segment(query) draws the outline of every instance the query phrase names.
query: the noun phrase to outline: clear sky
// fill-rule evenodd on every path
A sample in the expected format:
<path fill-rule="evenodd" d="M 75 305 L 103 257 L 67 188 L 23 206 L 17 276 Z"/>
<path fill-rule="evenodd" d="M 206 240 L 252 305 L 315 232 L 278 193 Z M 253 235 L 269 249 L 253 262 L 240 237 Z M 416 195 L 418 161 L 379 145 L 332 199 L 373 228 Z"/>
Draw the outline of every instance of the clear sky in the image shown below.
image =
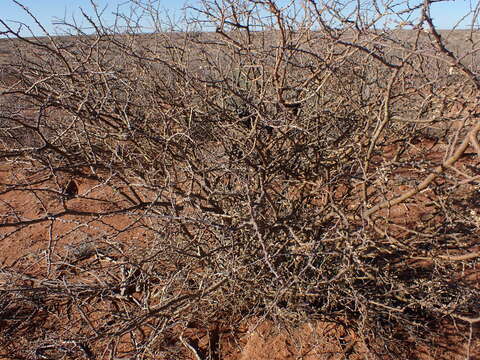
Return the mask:
<path fill-rule="evenodd" d="M 58 20 L 68 19 L 66 20 L 71 23 L 73 17 L 79 21 L 79 25 L 88 27 L 88 23 L 82 19 L 80 7 L 88 14 L 92 16 L 93 12 L 90 0 L 16 0 L 20 3 L 27 7 L 42 25 L 50 32 L 54 33 L 59 29 Z M 31 27 L 36 34 L 40 34 L 40 30 L 35 24 L 31 17 L 26 14 L 25 11 L 11 0 L 0 0 L 0 19 L 4 20 L 21 22 L 26 24 Z M 103 11 L 102 16 L 106 24 L 111 23 L 115 17 L 114 13 L 118 12 L 130 14 L 131 3 L 127 0 L 93 0 L 98 7 L 99 11 Z M 171 0 L 153 1 L 158 7 L 162 14 L 167 14 L 173 16 L 180 13 L 183 3 L 182 1 Z M 15 25 L 9 22 L 9 24 Z"/>
<path fill-rule="evenodd" d="M 56 20 L 65 18 L 71 21 L 73 15 L 77 19 L 81 19 L 79 8 L 84 8 L 90 15 L 93 11 L 89 0 L 18 0 L 23 4 L 31 10 L 31 11 L 46 28 L 50 32 L 55 33 L 55 29 L 59 27 L 55 25 Z M 432 6 L 432 16 L 438 28 L 450 28 L 467 13 L 478 4 L 478 0 L 451 0 L 444 3 L 437 3 Z M 40 34 L 38 27 L 36 27 L 32 19 L 27 16 L 24 11 L 11 0 L 0 0 L 0 18 L 3 20 L 22 22 L 31 26 L 36 34 Z M 100 9 L 106 8 L 102 17 L 108 22 L 111 22 L 114 17 L 113 13 L 119 8 L 121 12 L 128 13 L 130 6 L 129 1 L 125 0 L 94 0 Z M 164 0 L 159 2 L 155 1 L 159 6 L 161 14 L 168 14 L 174 17 L 175 23 L 175 14 L 180 15 L 179 10 L 182 8 L 184 1 L 180 0 Z M 85 21 L 80 21 L 80 25 L 84 26 L 87 25 Z M 468 21 L 461 23 L 464 27 Z M 190 3 L 195 3 L 195 0 L 190 0 Z M 12 26 L 18 26 L 11 22 Z"/>

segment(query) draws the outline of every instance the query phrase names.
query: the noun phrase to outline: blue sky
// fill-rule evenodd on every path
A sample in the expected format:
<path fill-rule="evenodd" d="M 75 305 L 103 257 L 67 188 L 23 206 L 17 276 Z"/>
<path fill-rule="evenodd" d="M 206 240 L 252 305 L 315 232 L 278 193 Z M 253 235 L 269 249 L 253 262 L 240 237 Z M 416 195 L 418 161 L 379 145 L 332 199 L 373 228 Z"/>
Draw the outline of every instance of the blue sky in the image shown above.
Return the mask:
<path fill-rule="evenodd" d="M 73 16 L 78 19 L 81 19 L 79 9 L 81 7 L 91 14 L 91 6 L 89 0 L 18 0 L 23 4 L 30 9 L 37 18 L 46 28 L 50 32 L 55 33 L 56 26 L 55 19 L 62 19 L 66 17 L 70 21 Z M 444 3 L 438 3 L 433 5 L 432 10 L 432 16 L 436 24 L 440 28 L 450 28 L 464 15 L 472 8 L 476 6 L 478 0 L 451 0 Z M 35 25 L 31 18 L 28 17 L 23 10 L 10 0 L 0 0 L 0 18 L 3 20 L 22 22 L 30 26 L 36 34 L 40 33 L 39 29 Z M 127 0 L 94 0 L 101 10 L 106 7 L 103 17 L 107 23 L 114 18 L 113 13 L 118 9 L 124 12 L 128 12 L 129 5 Z M 182 7 L 184 1 L 178 0 L 164 0 L 160 2 L 160 10 L 162 14 L 179 15 L 179 11 Z M 80 25 L 87 25 L 83 20 Z M 195 0 L 191 0 L 190 3 L 195 3 Z"/>
<path fill-rule="evenodd" d="M 84 9 L 89 15 L 93 14 L 92 7 L 89 0 L 17 0 L 30 10 L 44 27 L 50 32 L 54 33 L 59 29 L 58 20 L 67 19 L 70 23 L 73 17 L 79 21 L 80 26 L 88 26 L 85 20 L 81 21 L 81 15 L 80 8 Z M 38 35 L 41 31 L 27 14 L 16 4 L 11 0 L 0 0 L 0 19 L 5 20 L 23 22 L 33 29 L 33 30 Z M 104 10 L 102 16 L 106 24 L 111 23 L 115 17 L 114 13 L 118 11 L 129 14 L 130 5 L 128 0 L 93 0 L 100 10 Z M 160 2 L 156 1 L 162 14 L 168 14 L 171 16 L 179 14 L 183 4 L 181 1 L 169 0 L 164 0 Z"/>

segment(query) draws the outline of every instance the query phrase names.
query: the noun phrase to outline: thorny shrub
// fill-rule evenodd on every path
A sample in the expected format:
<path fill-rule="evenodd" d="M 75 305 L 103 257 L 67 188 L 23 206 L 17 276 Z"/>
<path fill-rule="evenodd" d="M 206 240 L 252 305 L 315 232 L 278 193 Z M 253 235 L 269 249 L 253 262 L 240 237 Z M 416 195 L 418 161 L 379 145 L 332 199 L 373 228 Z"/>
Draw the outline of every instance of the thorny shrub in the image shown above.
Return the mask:
<path fill-rule="evenodd" d="M 48 248 L 3 267 L 0 298 L 2 356 L 88 358 L 107 353 L 114 357 L 123 351 L 131 356 L 176 355 L 179 329 L 234 324 L 249 317 L 264 316 L 285 325 L 318 318 L 343 322 L 368 340 L 372 356 L 407 356 L 407 344 L 434 341 L 447 321 L 454 321 L 466 335 L 478 321 L 480 292 L 472 277 L 478 269 L 480 223 L 478 145 L 479 120 L 478 18 L 473 16 L 471 30 L 439 31 L 430 15 L 433 0 L 422 0 L 392 8 L 373 1 L 358 8 L 356 2 L 304 1 L 281 5 L 271 0 L 207 1 L 185 8 L 184 28 L 163 22 L 155 2 L 135 0 L 126 16 L 118 12 L 114 27 L 106 24 L 93 2 L 91 15 L 83 12 L 83 21 L 95 30 L 87 34 L 76 22 L 63 24 L 64 35 L 36 37 L 0 18 L 8 59 L 2 66 L 0 137 L 2 162 L 10 164 L 18 176 L 1 184 L 1 198 L 28 192 L 41 206 L 39 213 L 28 215 L 4 199 L 3 242 L 33 225 L 44 224 L 49 230 Z M 80 243 L 58 246 L 67 236 L 87 234 Z M 141 25 L 147 17 L 156 28 L 143 34 Z M 109 220 L 122 215 L 127 225 L 114 227 Z M 38 175 L 35 183 L 26 183 L 21 174 Z M 64 233 L 54 231 L 59 223 L 72 225 Z M 94 184 L 87 192 L 77 188 L 83 183 Z M 102 206 L 82 208 L 89 201 Z M 67 316 L 70 323 L 55 320 Z"/>

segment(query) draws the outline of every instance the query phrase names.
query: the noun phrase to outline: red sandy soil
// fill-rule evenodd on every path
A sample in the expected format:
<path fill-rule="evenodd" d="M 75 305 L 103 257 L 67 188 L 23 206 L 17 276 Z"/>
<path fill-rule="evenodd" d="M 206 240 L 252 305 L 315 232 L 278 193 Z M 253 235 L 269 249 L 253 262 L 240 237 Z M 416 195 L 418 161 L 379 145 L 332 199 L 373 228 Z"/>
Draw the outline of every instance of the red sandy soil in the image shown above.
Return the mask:
<path fill-rule="evenodd" d="M 215 350 L 211 350 L 211 334 L 204 330 L 194 327 L 183 333 L 184 339 L 191 343 L 195 343 L 205 353 L 216 353 L 211 359 L 248 360 L 272 359 L 277 360 L 302 359 L 306 360 L 321 359 L 344 359 L 355 360 L 375 358 L 365 348 L 365 341 L 372 341 L 359 338 L 350 330 L 346 330 L 342 325 L 329 322 L 314 321 L 301 325 L 294 329 L 280 329 L 271 322 L 263 319 L 250 319 L 243 324 L 233 325 L 234 331 L 220 333 Z M 50 277 L 48 262 L 58 260 L 68 247 L 94 237 L 115 235 L 126 244 L 148 241 L 148 233 L 134 224 L 136 220 L 125 215 L 113 215 L 90 223 L 88 227 L 80 226 L 83 222 L 80 217 L 70 216 L 62 217 L 53 222 L 49 221 L 42 222 L 19 229 L 8 227 L 0 228 L 0 253 L 3 270 L 11 266 L 20 268 L 29 264 L 23 271 L 34 279 L 39 273 L 43 276 Z M 33 188 L 42 188 L 46 185 L 29 185 L 46 175 L 39 173 L 32 174 L 25 168 L 4 163 L 0 167 L 0 212 L 4 214 L 3 222 L 15 220 L 15 216 L 31 219 L 62 211 L 62 205 L 55 194 L 22 190 L 4 193 L 8 183 L 25 183 L 25 187 Z M 76 179 L 79 197 L 66 200 L 66 207 L 80 211 L 103 211 L 114 210 L 111 204 L 100 200 L 111 199 L 116 196 L 112 188 L 98 184 L 93 181 Z M 436 348 L 412 348 L 412 359 L 436 359 L 455 360 L 466 359 L 468 340 L 468 334 L 457 334 L 452 327 L 452 337 L 439 342 Z M 480 342 L 478 335 L 480 329 L 477 325 L 473 330 L 473 341 L 470 345 L 470 360 L 480 359 Z M 180 348 L 178 356 L 194 360 L 196 355 L 177 339 L 174 345 Z M 69 178 L 58 178 L 52 188 L 58 187 L 58 192 L 68 182 Z"/>
<path fill-rule="evenodd" d="M 379 358 L 368 352 L 366 343 L 376 340 L 361 338 L 352 331 L 337 323 L 312 320 L 295 328 L 282 329 L 266 319 L 249 319 L 240 324 L 232 324 L 231 328 L 219 333 L 216 344 L 212 344 L 211 332 L 196 325 L 182 333 L 187 343 L 192 343 L 211 359 L 244 360 L 343 359 L 354 360 Z M 28 276 L 28 280 L 56 278 L 51 264 L 64 260 L 71 247 L 98 238 L 113 238 L 127 246 L 146 245 L 151 234 L 139 223 L 136 217 L 114 214 L 91 220 L 85 227 L 86 217 L 68 215 L 18 228 L 12 227 L 0 227 L 0 292 L 8 279 L 3 270 L 13 268 Z M 50 214 L 59 214 L 67 208 L 80 212 L 114 212 L 116 208 L 112 200 L 117 200 L 117 206 L 125 202 L 111 186 L 84 179 L 74 179 L 79 196 L 59 202 L 57 193 L 36 190 L 48 188 L 61 192 L 72 179 L 60 175 L 43 183 L 37 183 L 48 176 L 49 171 L 37 173 L 29 171 L 28 164 L 23 165 L 4 162 L 0 164 L 0 205 L 1 223 L 46 217 Z M 480 323 L 473 325 L 470 344 L 469 334 L 459 333 L 454 326 L 446 321 L 446 326 L 452 335 L 436 341 L 436 347 L 414 346 L 410 350 L 412 359 L 431 360 L 469 360 L 480 359 Z M 407 227 L 430 212 L 422 203 L 427 202 L 430 194 L 428 190 L 416 196 L 415 202 L 380 211 L 395 223 Z M 410 189 L 409 181 L 418 179 L 419 174 L 415 174 L 410 170 L 397 170 L 393 178 L 383 185 L 389 190 L 382 195 L 389 198 Z M 427 159 L 441 164 L 446 148 L 424 140 L 418 149 L 429 149 Z M 176 334 L 172 345 L 178 347 L 178 358 L 199 360 L 180 340 L 180 334 Z M 395 146 L 387 146 L 382 149 L 382 159 L 393 158 L 397 150 Z M 16 191 L 7 191 L 8 184 L 25 184 Z M 480 276 L 478 270 L 462 275 L 478 280 Z M 118 345 L 128 351 L 128 338 L 122 338 Z M 342 197 L 342 188 L 338 187 L 334 197 Z M 321 198 L 311 205 L 321 206 Z M 103 349 L 93 348 L 101 355 Z M 397 178 L 405 180 L 401 185 Z M 399 236 L 403 228 L 397 228 Z M 82 331 L 78 327 L 70 331 Z M 66 319 L 58 319 L 58 321 L 73 321 Z M 463 163 L 467 163 L 469 159 L 462 159 Z M 97 358 L 108 358 L 106 354 Z M 358 197 L 362 196 L 358 187 Z"/>

